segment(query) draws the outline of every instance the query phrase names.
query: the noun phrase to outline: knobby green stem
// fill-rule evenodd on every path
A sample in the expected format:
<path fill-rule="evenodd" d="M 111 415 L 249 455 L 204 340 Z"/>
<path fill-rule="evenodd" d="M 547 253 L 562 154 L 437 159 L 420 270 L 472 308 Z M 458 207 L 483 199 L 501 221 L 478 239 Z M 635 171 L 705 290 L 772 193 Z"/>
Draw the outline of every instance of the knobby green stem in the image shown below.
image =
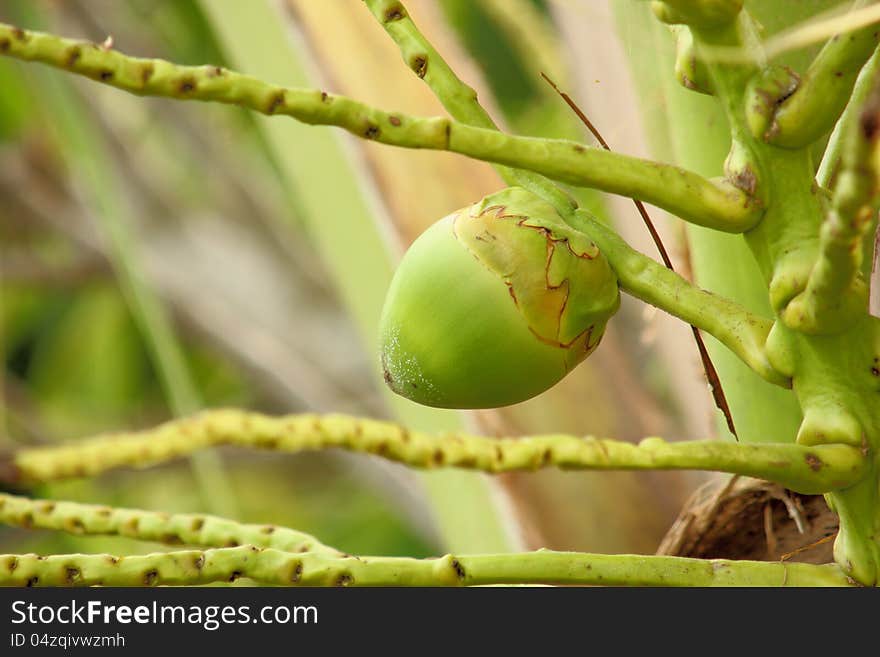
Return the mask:
<path fill-rule="evenodd" d="M 485 128 L 471 126 L 444 118 L 422 118 L 381 111 L 353 100 L 316 90 L 283 88 L 215 66 L 186 67 L 160 60 L 132 58 L 93 43 L 70 40 L 0 24 L 0 54 L 45 64 L 82 75 L 135 94 L 235 104 L 266 114 L 284 114 L 309 124 L 338 126 L 360 137 L 402 147 L 452 151 L 481 160 L 537 172 L 555 180 L 595 188 L 652 203 L 694 223 L 728 232 L 742 232 L 754 226 L 761 217 L 761 206 L 747 194 L 726 181 L 713 181 L 675 166 L 639 159 L 568 141 L 514 136 Z"/>
<path fill-rule="evenodd" d="M 312 553 L 295 554 L 268 548 L 244 546 L 207 550 L 192 550 L 131 556 L 69 554 L 47 556 L 28 555 L 0 555 L 0 586 L 133 586 L 190 585 L 229 582 L 244 577 L 264 584 L 289 586 L 459 586 L 515 584 L 681 586 L 845 586 L 853 584 L 837 566 L 778 562 L 711 560 L 657 556 L 588 554 L 540 550 L 529 553 L 459 556 L 447 555 L 440 558 L 423 560 L 395 557 L 337 557 Z"/>
<path fill-rule="evenodd" d="M 874 90 L 861 107 L 858 117 L 848 125 L 843 140 L 842 158 L 830 210 L 821 227 L 819 238 L 819 252 L 804 290 L 788 304 L 782 318 L 792 325 L 796 320 L 823 333 L 844 330 L 866 314 L 868 305 L 869 280 L 865 276 L 864 258 L 868 247 L 872 247 L 880 198 L 876 161 L 880 130 L 880 76 L 873 80 Z"/>
<path fill-rule="evenodd" d="M 431 435 L 406 429 L 394 423 L 336 415 L 293 415 L 274 418 L 255 413 L 226 409 L 207 412 L 145 431 L 108 434 L 59 446 L 21 450 L 13 455 L 10 467 L 2 468 L 19 483 L 33 483 L 73 477 L 91 476 L 120 467 L 143 467 L 166 462 L 204 448 L 223 445 L 268 449 L 286 453 L 336 448 L 375 455 L 418 468 L 456 467 L 493 473 L 549 467 L 576 470 L 645 470 L 698 469 L 732 473 L 775 481 L 792 490 L 807 494 L 818 494 L 846 487 L 860 480 L 865 470 L 865 459 L 859 447 L 844 445 L 802 446 L 788 443 L 736 444 L 715 441 L 667 442 L 659 438 L 647 438 L 637 445 L 620 441 L 556 434 L 516 438 L 489 438 L 458 433 Z"/>
<path fill-rule="evenodd" d="M 476 91 L 459 78 L 448 64 L 415 25 L 404 5 L 398 0 L 365 0 L 369 9 L 399 48 L 402 57 L 411 70 L 426 83 L 454 119 L 472 126 L 494 130 L 499 129 L 488 113 L 479 103 Z M 568 216 L 577 204 L 567 193 L 542 175 L 529 171 L 502 166 L 495 167 L 507 185 L 520 186 L 537 194 L 554 205 L 563 217 Z"/>
<path fill-rule="evenodd" d="M 220 517 L 201 514 L 175 514 L 51 500 L 37 500 L 0 493 L 0 523 L 27 528 L 58 530 L 87 535 L 115 535 L 173 545 L 187 545 L 218 548 L 250 545 L 292 552 L 310 552 L 340 555 L 338 551 L 323 544 L 312 536 L 289 528 L 272 525 L 243 524 Z"/>
<path fill-rule="evenodd" d="M 807 146 L 831 130 L 846 106 L 860 71 L 880 43 L 880 27 L 876 22 L 849 33 L 836 35 L 828 42 L 812 63 L 794 93 L 777 107 L 769 135 L 771 144 L 789 148 L 799 148 Z M 870 0 L 861 0 L 853 4 L 854 9 L 870 4 Z"/>
<path fill-rule="evenodd" d="M 784 387 L 791 387 L 790 379 L 773 368 L 765 353 L 764 344 L 772 326 L 771 322 L 750 312 L 732 301 L 696 287 L 671 270 L 633 249 L 613 231 L 578 210 L 578 227 L 591 237 L 608 259 L 618 277 L 621 288 L 630 294 L 675 316 L 705 331 L 717 339 L 766 380 Z"/>

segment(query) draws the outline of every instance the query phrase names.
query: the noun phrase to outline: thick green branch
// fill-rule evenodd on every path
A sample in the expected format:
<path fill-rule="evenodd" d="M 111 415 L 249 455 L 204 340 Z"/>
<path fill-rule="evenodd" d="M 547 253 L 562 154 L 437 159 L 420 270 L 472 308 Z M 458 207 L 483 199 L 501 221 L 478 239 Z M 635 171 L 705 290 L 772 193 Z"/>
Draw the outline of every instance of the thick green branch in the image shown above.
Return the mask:
<path fill-rule="evenodd" d="M 186 67 L 160 60 L 132 58 L 92 43 L 75 41 L 0 24 L 0 54 L 28 61 L 36 61 L 85 76 L 132 93 L 234 104 L 270 115 L 283 114 L 309 124 L 338 126 L 360 137 L 402 147 L 447 150 L 494 163 L 534 171 L 563 182 L 595 188 L 653 203 L 693 223 L 728 232 L 743 232 L 754 226 L 761 217 L 761 205 L 726 181 L 709 180 L 677 167 L 613 153 L 565 140 L 553 140 L 509 135 L 485 128 L 478 128 L 444 118 L 421 118 L 380 111 L 356 101 L 317 90 L 284 88 L 214 66 Z"/>
<path fill-rule="evenodd" d="M 405 429 L 394 423 L 340 416 L 295 415 L 275 418 L 236 410 L 215 410 L 140 432 L 109 434 L 54 447 L 21 450 L 12 456 L 11 466 L 0 471 L 12 471 L 21 483 L 90 476 L 121 467 L 144 467 L 172 460 L 203 448 L 225 445 L 296 452 L 336 448 L 371 454 L 419 468 L 456 467 L 494 473 L 554 466 L 574 470 L 639 470 L 698 469 L 725 472 L 772 480 L 800 493 L 822 493 L 846 487 L 860 480 L 864 472 L 864 457 L 858 448 L 842 445 L 803 446 L 771 443 L 749 445 L 710 441 L 668 443 L 658 438 L 648 438 L 637 445 L 626 442 L 555 434 L 518 438 L 489 438 L 457 433 L 435 436 Z"/>
<path fill-rule="evenodd" d="M 312 552 L 339 555 L 337 551 L 322 544 L 313 536 L 285 527 L 244 524 L 223 518 L 201 514 L 175 514 L 51 500 L 37 500 L 0 493 L 0 523 L 28 528 L 57 530 L 90 535 L 116 535 L 173 545 L 187 545 L 207 547 L 228 547 L 251 545 L 291 552 Z"/>
<path fill-rule="evenodd" d="M 764 349 L 764 344 L 772 326 L 771 322 L 752 313 L 732 301 L 696 287 L 673 271 L 633 249 L 615 233 L 584 213 L 576 212 L 579 221 L 577 226 L 591 237 L 608 259 L 618 277 L 621 288 L 630 294 L 677 317 L 715 337 L 764 379 L 784 387 L 791 387 L 791 381 L 771 366 Z"/>
<path fill-rule="evenodd" d="M 826 333 L 843 331 L 867 312 L 869 284 L 863 262 L 872 247 L 880 198 L 880 172 L 877 168 L 877 143 L 880 138 L 880 76 L 874 76 L 872 91 L 861 108 L 857 118 L 849 123 L 842 138 L 843 144 L 840 169 L 837 175 L 831 207 L 821 227 L 818 256 L 811 270 L 805 289 L 786 306 L 783 317 L 787 325 L 806 332 Z"/>
<path fill-rule="evenodd" d="M 775 562 L 712 560 L 657 556 L 587 554 L 547 551 L 513 554 L 453 556 L 422 560 L 396 557 L 335 557 L 311 553 L 298 554 L 249 546 L 222 549 L 182 551 L 131 556 L 69 554 L 44 557 L 32 554 L 0 556 L 0 586 L 132 586 L 191 585 L 233 581 L 243 576 L 264 584 L 287 586 L 460 586 L 507 584 L 615 585 L 654 586 L 847 586 L 852 584 L 838 566 Z"/>
<path fill-rule="evenodd" d="M 876 22 L 849 33 L 836 35 L 823 48 L 810 66 L 795 92 L 777 107 L 769 135 L 769 142 L 784 147 L 797 148 L 807 146 L 831 130 L 846 106 L 859 73 L 880 42 L 880 30 Z M 855 3 L 854 8 L 869 4 L 869 0 L 863 0 Z"/>

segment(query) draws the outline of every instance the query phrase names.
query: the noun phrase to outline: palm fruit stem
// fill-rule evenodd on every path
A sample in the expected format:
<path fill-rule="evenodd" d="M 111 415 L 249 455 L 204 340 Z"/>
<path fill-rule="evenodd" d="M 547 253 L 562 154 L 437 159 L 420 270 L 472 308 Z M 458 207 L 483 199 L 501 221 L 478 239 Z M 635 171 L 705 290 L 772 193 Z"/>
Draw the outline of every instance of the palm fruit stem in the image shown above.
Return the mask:
<path fill-rule="evenodd" d="M 837 566 L 779 562 L 716 560 L 660 556 L 590 554 L 544 550 L 524 553 L 460 556 L 448 555 L 430 560 L 398 557 L 353 557 L 308 553 L 296 554 L 252 545 L 232 548 L 178 551 L 121 557 L 102 554 L 75 554 L 40 556 L 33 554 L 0 556 L 0 586 L 141 586 L 206 584 L 248 578 L 260 583 L 284 586 L 458 586 L 518 584 L 670 586 L 845 586 L 853 584 Z"/>
<path fill-rule="evenodd" d="M 0 523 L 27 528 L 58 530 L 87 535 L 117 535 L 145 541 L 216 548 L 250 545 L 292 552 L 312 552 L 339 555 L 338 551 L 323 544 L 312 536 L 289 528 L 272 525 L 245 524 L 220 517 L 202 514 L 176 514 L 52 500 L 37 500 L 0 493 Z"/>
<path fill-rule="evenodd" d="M 653 203 L 690 222 L 728 232 L 742 232 L 753 227 L 761 219 L 762 208 L 747 194 L 726 181 L 710 180 L 681 168 L 606 151 L 569 141 L 516 136 L 439 117 L 422 118 L 382 111 L 349 98 L 311 89 L 285 88 L 215 66 L 179 66 L 163 60 L 134 58 L 95 44 L 0 24 L 0 54 L 28 61 L 36 61 L 85 76 L 131 93 L 234 104 L 269 115 L 284 114 L 308 124 L 338 126 L 362 138 L 403 147 L 453 151 L 480 160 L 537 172 L 555 180 L 595 188 Z"/>
<path fill-rule="evenodd" d="M 187 419 L 172 421 L 147 431 L 106 434 L 59 446 L 24 449 L 12 455 L 11 462 L 1 469 L 7 482 L 24 484 L 95 475 L 123 467 L 146 467 L 180 458 L 197 450 L 224 445 L 265 449 L 289 453 L 337 448 L 374 455 L 419 468 L 456 467 L 493 473 L 549 467 L 576 470 L 644 470 L 699 469 L 732 473 L 774 481 L 800 493 L 817 494 L 844 488 L 860 480 L 867 467 L 859 447 L 840 444 L 808 446 L 786 443 L 738 444 L 708 440 L 669 443 L 659 438 L 647 438 L 637 445 L 628 442 L 557 434 L 498 439 L 459 433 L 432 435 L 406 429 L 394 423 L 336 415 L 295 415 L 276 417 L 230 409 L 205 412 Z"/>

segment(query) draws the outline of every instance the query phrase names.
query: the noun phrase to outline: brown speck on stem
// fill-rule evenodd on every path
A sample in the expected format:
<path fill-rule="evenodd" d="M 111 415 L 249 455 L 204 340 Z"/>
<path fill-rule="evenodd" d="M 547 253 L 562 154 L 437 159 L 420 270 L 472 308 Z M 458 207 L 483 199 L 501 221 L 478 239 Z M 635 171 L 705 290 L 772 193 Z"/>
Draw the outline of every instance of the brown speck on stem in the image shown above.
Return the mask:
<path fill-rule="evenodd" d="M 343 573 L 336 579 L 335 585 L 340 587 L 344 587 L 348 586 L 352 584 L 354 580 L 352 576 L 347 573 Z"/>
<path fill-rule="evenodd" d="M 68 585 L 72 585 L 81 577 L 81 572 L 79 568 L 73 567 L 66 567 L 65 572 L 65 580 Z"/>
<path fill-rule="evenodd" d="M 106 82 L 112 79 L 114 75 L 113 71 L 104 69 L 99 74 L 100 80 Z"/>
<path fill-rule="evenodd" d="M 19 41 L 24 42 L 27 40 L 27 36 L 23 29 L 17 27 L 13 27 L 12 33 L 15 39 Z"/>
<path fill-rule="evenodd" d="M 0 52 L 7 52 L 9 49 L 11 44 L 9 40 L 10 39 L 3 38 L 5 39 L 0 39 Z"/>
<path fill-rule="evenodd" d="M 410 61 L 410 67 L 416 74 L 420 78 L 424 78 L 427 72 L 428 62 L 427 57 L 423 55 L 416 55 Z"/>
<path fill-rule="evenodd" d="M 204 526 L 205 522 L 203 518 L 196 518 L 192 520 L 191 526 L 191 530 L 196 532 L 201 530 Z"/>
<path fill-rule="evenodd" d="M 261 528 L 261 533 L 268 535 L 270 535 L 275 532 L 276 528 L 272 525 L 267 525 Z"/>
<path fill-rule="evenodd" d="M 187 76 L 178 81 L 177 91 L 181 94 L 186 94 L 190 93 L 194 91 L 196 87 L 196 80 L 191 76 Z"/>
<path fill-rule="evenodd" d="M 754 171 L 750 166 L 745 166 L 743 169 L 734 173 L 732 183 L 738 188 L 744 191 L 751 196 L 754 196 L 757 186 L 757 180 Z"/>
<path fill-rule="evenodd" d="M 39 577 L 37 576 L 33 576 L 27 580 L 26 585 L 28 588 L 36 586 L 39 582 Z"/>
<path fill-rule="evenodd" d="M 399 127 L 401 125 L 401 121 L 399 117 L 392 115 L 389 118 L 389 124 L 390 122 L 392 126 Z"/>
<path fill-rule="evenodd" d="M 291 582 L 297 583 L 301 580 L 303 571 L 303 566 L 301 562 L 296 562 L 293 571 L 291 578 Z"/>
<path fill-rule="evenodd" d="M 81 57 L 81 50 L 78 46 L 74 46 L 68 50 L 67 54 L 65 58 L 65 66 L 68 68 L 72 68 Z"/>
<path fill-rule="evenodd" d="M 10 573 L 14 572 L 18 566 L 18 558 L 13 556 L 8 559 L 6 566 Z"/>
<path fill-rule="evenodd" d="M 442 466 L 445 462 L 445 455 L 442 449 L 438 448 L 432 453 L 432 463 L 436 466 Z"/>
<path fill-rule="evenodd" d="M 194 567 L 198 570 L 200 570 L 204 567 L 205 561 L 204 554 L 200 554 L 193 562 Z"/>
<path fill-rule="evenodd" d="M 364 137 L 367 139 L 377 139 L 380 133 L 380 130 L 378 126 L 372 123 L 367 123 L 364 133 Z"/>
<path fill-rule="evenodd" d="M 271 97 L 266 109 L 266 114 L 272 115 L 276 112 L 278 108 L 284 104 L 285 100 L 285 95 L 284 91 L 279 91 Z"/>
<path fill-rule="evenodd" d="M 386 23 L 395 21 L 400 20 L 406 17 L 406 13 L 403 7 L 399 4 L 395 4 L 386 10 L 384 16 L 384 20 Z"/>
<path fill-rule="evenodd" d="M 817 472 L 822 468 L 824 464 L 820 458 L 816 455 L 812 453 L 807 453 L 805 457 L 805 461 L 812 471 Z"/>
<path fill-rule="evenodd" d="M 457 559 L 452 559 L 451 566 L 453 570 L 454 570 L 459 581 L 464 581 L 466 577 L 466 573 L 465 570 L 461 564 Z"/>
<path fill-rule="evenodd" d="M 156 569 L 152 569 L 145 572 L 143 576 L 143 582 L 145 586 L 154 586 L 158 579 L 159 574 Z"/>

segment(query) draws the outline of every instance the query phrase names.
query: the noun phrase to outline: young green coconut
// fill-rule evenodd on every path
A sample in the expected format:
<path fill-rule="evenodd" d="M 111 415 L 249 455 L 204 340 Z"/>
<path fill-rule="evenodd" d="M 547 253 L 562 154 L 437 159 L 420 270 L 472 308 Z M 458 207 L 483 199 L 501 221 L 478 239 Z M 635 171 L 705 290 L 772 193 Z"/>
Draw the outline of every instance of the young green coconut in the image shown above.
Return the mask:
<path fill-rule="evenodd" d="M 398 267 L 387 295 L 380 324 L 381 360 L 386 382 L 396 393 L 424 405 L 447 408 L 492 408 L 524 401 L 550 388 L 597 348 L 609 318 L 617 311 L 620 301 L 616 276 L 592 240 L 566 225 L 552 205 L 524 189 L 511 186 L 436 222 L 412 244 Z"/>

